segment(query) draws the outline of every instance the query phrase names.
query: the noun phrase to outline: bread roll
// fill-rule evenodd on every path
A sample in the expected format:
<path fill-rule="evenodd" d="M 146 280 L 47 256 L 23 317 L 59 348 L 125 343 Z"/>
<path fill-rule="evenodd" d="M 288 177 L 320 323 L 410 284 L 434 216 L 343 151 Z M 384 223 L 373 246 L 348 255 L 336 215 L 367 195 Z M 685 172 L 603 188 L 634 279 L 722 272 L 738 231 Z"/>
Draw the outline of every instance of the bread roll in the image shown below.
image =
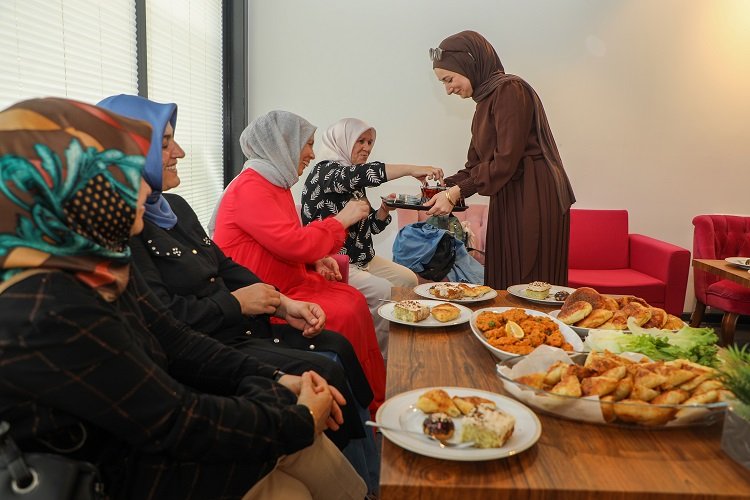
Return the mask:
<path fill-rule="evenodd" d="M 431 309 L 431 313 L 433 317 L 437 320 L 441 322 L 447 322 L 452 321 L 456 319 L 460 316 L 461 311 L 453 304 L 446 303 L 435 306 Z"/>
<path fill-rule="evenodd" d="M 586 317 L 592 310 L 592 306 L 589 302 L 583 301 L 579 301 L 569 302 L 569 298 L 563 306 L 557 318 L 564 323 L 570 325 L 574 324 Z"/>

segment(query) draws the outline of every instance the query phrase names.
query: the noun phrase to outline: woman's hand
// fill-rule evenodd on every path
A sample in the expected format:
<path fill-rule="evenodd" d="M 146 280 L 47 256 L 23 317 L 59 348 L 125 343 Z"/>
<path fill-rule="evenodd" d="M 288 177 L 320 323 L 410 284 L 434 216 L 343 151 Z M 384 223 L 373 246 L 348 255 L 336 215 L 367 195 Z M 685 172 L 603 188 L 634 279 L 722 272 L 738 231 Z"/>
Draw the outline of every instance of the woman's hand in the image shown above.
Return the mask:
<path fill-rule="evenodd" d="M 396 210 L 396 207 L 390 206 L 385 203 L 386 202 L 382 200 L 381 205 L 376 213 L 376 217 L 378 220 L 385 221 L 389 215 L 389 212 Z"/>
<path fill-rule="evenodd" d="M 423 183 L 427 180 L 438 180 L 441 184 L 444 177 L 443 169 L 431 166 L 414 166 L 410 174 L 413 177 L 419 180 Z"/>
<path fill-rule="evenodd" d="M 314 264 L 315 271 L 323 276 L 327 281 L 341 281 L 342 277 L 338 263 L 336 260 L 329 256 L 318 260 Z"/>
<path fill-rule="evenodd" d="M 298 404 L 306 406 L 312 411 L 315 425 L 315 433 L 321 433 L 327 429 L 338 430 L 343 422 L 343 416 L 340 406 L 346 404 L 346 401 L 338 390 L 331 386 L 319 375 L 311 370 L 302 374 L 298 399 Z M 285 375 L 280 381 L 284 379 Z"/>
<path fill-rule="evenodd" d="M 367 217 L 370 212 L 370 205 L 366 198 L 350 200 L 339 213 L 334 216 L 345 228 L 347 228 L 357 222 Z"/>
<path fill-rule="evenodd" d="M 281 304 L 276 311 L 276 316 L 282 318 L 292 327 L 302 331 L 302 335 L 307 338 L 312 338 L 318 335 L 322 330 L 325 324 L 326 316 L 323 310 L 318 304 L 291 299 L 282 294 L 281 297 Z"/>
<path fill-rule="evenodd" d="M 263 283 L 256 283 L 231 292 L 233 296 L 237 299 L 241 307 L 241 311 L 243 315 L 274 314 L 281 303 L 281 295 L 273 286 Z"/>
<path fill-rule="evenodd" d="M 424 206 L 428 206 L 433 207 L 425 213 L 429 216 L 434 215 L 439 216 L 446 215 L 452 212 L 453 208 L 460 198 L 460 188 L 457 186 L 451 186 L 448 190 L 442 191 L 433 196 L 431 199 L 424 203 Z"/>

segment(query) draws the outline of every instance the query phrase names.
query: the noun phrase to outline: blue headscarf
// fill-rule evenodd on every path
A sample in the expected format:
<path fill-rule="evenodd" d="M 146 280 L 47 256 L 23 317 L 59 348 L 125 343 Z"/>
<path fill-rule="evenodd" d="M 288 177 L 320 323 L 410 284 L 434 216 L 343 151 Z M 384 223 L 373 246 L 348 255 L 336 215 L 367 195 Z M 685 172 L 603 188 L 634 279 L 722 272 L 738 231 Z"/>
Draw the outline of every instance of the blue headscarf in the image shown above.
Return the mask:
<path fill-rule="evenodd" d="M 127 117 L 143 120 L 151 124 L 152 129 L 151 145 L 147 155 L 144 173 L 144 178 L 153 190 L 146 203 L 146 211 L 144 217 L 163 229 L 171 229 L 176 225 L 177 219 L 168 202 L 162 194 L 163 165 L 162 158 L 162 143 L 164 132 L 169 122 L 176 129 L 176 122 L 177 106 L 173 103 L 158 103 L 142 97 L 133 95 L 120 94 L 106 98 L 97 104 L 98 106 L 115 112 Z"/>

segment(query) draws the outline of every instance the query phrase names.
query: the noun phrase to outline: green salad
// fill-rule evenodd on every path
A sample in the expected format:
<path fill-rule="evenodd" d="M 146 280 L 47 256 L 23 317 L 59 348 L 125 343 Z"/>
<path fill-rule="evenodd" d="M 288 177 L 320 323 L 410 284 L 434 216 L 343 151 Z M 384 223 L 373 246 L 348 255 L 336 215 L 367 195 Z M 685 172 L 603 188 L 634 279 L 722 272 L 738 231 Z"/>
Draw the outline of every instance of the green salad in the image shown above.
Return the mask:
<path fill-rule="evenodd" d="M 645 329 L 636 324 L 634 318 L 628 318 L 628 325 L 629 333 L 613 330 L 591 330 L 584 342 L 584 346 L 591 350 L 602 351 L 606 350 L 618 354 L 624 352 L 634 352 L 643 354 L 654 360 L 663 360 L 686 359 L 707 366 L 714 367 L 718 366 L 717 345 L 718 338 L 711 327 L 699 328 L 694 328 L 687 325 L 675 332 L 653 328 Z"/>

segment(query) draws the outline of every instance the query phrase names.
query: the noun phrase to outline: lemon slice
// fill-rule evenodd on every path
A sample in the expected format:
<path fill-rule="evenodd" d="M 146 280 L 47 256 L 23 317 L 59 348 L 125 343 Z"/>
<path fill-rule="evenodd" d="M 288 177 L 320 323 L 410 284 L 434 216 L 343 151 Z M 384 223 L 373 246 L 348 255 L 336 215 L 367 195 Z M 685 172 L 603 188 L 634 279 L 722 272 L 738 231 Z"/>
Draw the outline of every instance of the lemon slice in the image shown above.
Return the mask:
<path fill-rule="evenodd" d="M 506 331 L 509 335 L 519 339 L 523 338 L 525 334 L 522 328 L 517 323 L 512 321 L 508 321 L 505 326 Z"/>

